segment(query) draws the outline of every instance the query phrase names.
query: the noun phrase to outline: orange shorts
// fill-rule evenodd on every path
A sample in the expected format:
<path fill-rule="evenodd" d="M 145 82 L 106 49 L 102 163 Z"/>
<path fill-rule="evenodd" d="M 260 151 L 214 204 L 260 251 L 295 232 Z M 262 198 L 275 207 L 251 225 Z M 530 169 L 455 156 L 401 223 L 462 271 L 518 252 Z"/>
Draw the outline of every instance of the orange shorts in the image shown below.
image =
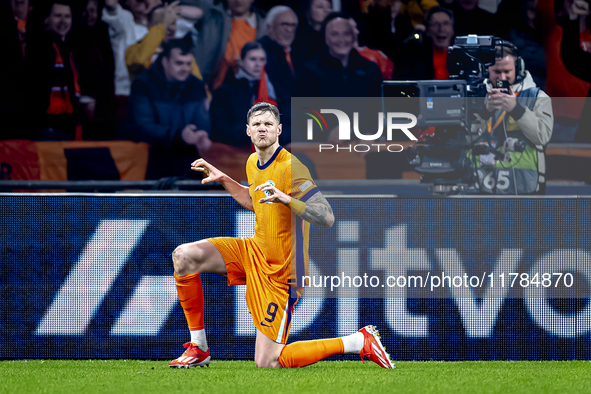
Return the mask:
<path fill-rule="evenodd" d="M 288 337 L 294 307 L 298 300 L 297 292 L 291 290 L 291 286 L 277 281 L 265 274 L 259 268 L 258 261 L 264 261 L 265 257 L 258 245 L 252 238 L 243 239 L 227 237 L 206 239 L 213 244 L 223 257 L 227 271 L 228 285 L 247 285 L 246 302 L 252 317 L 254 326 L 266 336 L 276 342 L 286 344 Z"/>

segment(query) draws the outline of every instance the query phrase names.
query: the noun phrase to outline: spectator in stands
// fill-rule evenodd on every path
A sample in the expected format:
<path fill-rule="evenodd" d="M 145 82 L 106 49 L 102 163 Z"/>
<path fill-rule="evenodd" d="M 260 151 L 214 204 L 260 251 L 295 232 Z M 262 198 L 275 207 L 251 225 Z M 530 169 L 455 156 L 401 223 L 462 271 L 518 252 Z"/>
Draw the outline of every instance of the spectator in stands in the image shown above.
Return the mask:
<path fill-rule="evenodd" d="M 289 99 L 295 92 L 297 77 L 302 65 L 299 59 L 292 56 L 292 45 L 294 41 L 298 24 L 298 18 L 296 14 L 290 7 L 284 6 L 275 6 L 270 9 L 265 20 L 267 34 L 259 40 L 267 55 L 267 62 L 265 68 L 266 73 L 280 98 L 278 104 L 279 109 L 281 113 L 281 119 L 283 126 L 282 136 L 280 138 L 280 143 L 284 146 L 290 143 L 291 133 L 291 107 Z"/>
<path fill-rule="evenodd" d="M 537 11 L 536 13 L 537 0 L 525 0 L 520 6 L 516 23 L 511 24 L 513 26 L 509 31 L 509 40 L 515 44 L 519 49 L 522 58 L 528 66 L 528 70 L 531 74 L 537 86 L 544 90 L 546 79 L 546 65 L 544 48 L 542 44 L 542 36 L 537 25 Z"/>
<path fill-rule="evenodd" d="M 303 63 L 321 54 L 324 50 L 324 41 L 321 33 L 321 29 L 326 18 L 329 14 L 333 12 L 333 5 L 332 0 L 306 0 L 301 6 L 304 11 L 301 20 L 303 21 L 298 26 L 293 47 L 293 57 L 297 59 Z"/>
<path fill-rule="evenodd" d="M 425 21 L 426 25 L 426 31 L 424 35 L 416 33 L 408 38 L 405 42 L 404 50 L 399 54 L 393 77 L 399 80 L 415 80 L 428 79 L 445 80 L 449 79 L 449 72 L 447 66 L 447 59 L 448 47 L 453 43 L 454 33 L 454 13 L 448 9 L 441 7 L 433 7 L 427 12 Z"/>
<path fill-rule="evenodd" d="M 354 47 L 355 41 L 355 32 L 351 24 L 349 15 L 344 13 L 332 13 L 326 18 L 321 33 L 326 47 L 325 51 L 316 58 L 310 60 L 304 64 L 301 75 L 298 79 L 299 95 L 303 97 L 379 97 L 381 93 L 381 82 L 382 78 L 380 69 L 376 64 L 362 57 Z"/>
<path fill-rule="evenodd" d="M 195 5 L 203 7 L 204 16 L 198 24 L 198 41 L 193 50 L 193 54 L 205 80 L 212 91 L 218 88 L 223 82 L 226 75 L 230 69 L 236 70 L 241 50 L 245 43 L 259 39 L 265 35 L 265 26 L 263 12 L 252 5 L 255 0 L 229 0 L 225 3 L 209 6 L 200 0 L 195 0 Z"/>
<path fill-rule="evenodd" d="M 580 35 L 588 29 L 587 21 L 591 13 L 589 3 L 584 0 L 574 0 L 565 4 L 568 16 L 561 21 L 563 28 L 563 35 L 561 47 L 561 57 L 568 71 L 576 77 L 591 83 L 591 51 L 585 51 L 581 46 L 580 39 Z M 574 138 L 575 142 L 587 143 L 591 143 L 591 88 L 587 94 L 584 108 L 581 115 L 576 133 Z"/>
<path fill-rule="evenodd" d="M 494 15 L 488 12 L 483 10 L 478 7 L 478 0 L 456 0 L 447 7 L 453 11 L 455 19 L 455 31 L 457 36 L 462 36 L 471 34 L 482 35 L 495 35 L 503 37 L 502 31 L 503 25 L 507 21 L 499 20 L 496 23 Z"/>
<path fill-rule="evenodd" d="M 177 22 L 187 16 L 191 18 L 200 17 L 201 11 L 199 8 L 191 6 L 179 6 L 179 1 L 174 2 L 163 6 L 158 6 L 153 9 L 148 16 L 148 24 L 149 32 L 142 40 L 130 46 L 126 50 L 126 62 L 131 81 L 144 70 L 150 67 L 162 51 L 162 44 L 174 38 L 183 38 L 183 36 L 177 37 Z M 192 74 L 202 81 L 203 78 L 201 73 L 193 56 L 191 55 L 192 62 L 191 67 Z"/>
<path fill-rule="evenodd" d="M 267 55 L 261 43 L 254 41 L 244 45 L 241 52 L 241 58 L 239 64 L 239 71 L 235 74 L 230 70 L 223 85 L 213 93 L 213 97 L 211 105 L 211 113 L 212 127 L 211 140 L 239 147 L 251 147 L 251 141 L 246 132 L 246 124 L 244 114 L 257 102 L 267 102 L 278 106 L 282 114 L 283 131 L 279 138 L 282 145 L 290 144 L 290 118 L 283 116 L 285 109 L 290 106 L 290 94 L 283 86 L 273 84 L 264 69 L 267 62 Z"/>
<path fill-rule="evenodd" d="M 272 84 L 282 84 L 292 93 L 295 86 L 296 76 L 296 65 L 292 56 L 292 45 L 295 38 L 295 34 L 298 24 L 298 19 L 294 11 L 290 8 L 286 6 L 275 6 L 270 9 L 265 20 L 267 34 L 259 40 L 267 55 L 267 65 L 266 70 Z M 283 112 L 286 109 L 279 109 Z"/>
<path fill-rule="evenodd" d="M 49 140 L 70 140 L 74 139 L 80 112 L 78 100 L 81 94 L 78 71 L 74 59 L 71 40 L 68 34 L 72 27 L 72 13 L 70 5 L 58 1 L 51 4 L 45 20 L 45 33 L 28 42 L 27 47 L 26 61 L 29 78 L 29 117 L 34 121 L 32 139 Z"/>
<path fill-rule="evenodd" d="M 110 39 L 115 61 L 115 93 L 117 97 L 118 105 L 118 111 L 116 117 L 118 124 L 126 116 L 131 84 L 125 60 L 125 51 L 129 46 L 134 44 L 144 37 L 148 32 L 147 23 L 147 17 L 149 13 L 157 4 L 147 0 L 123 0 L 123 5 L 129 9 L 124 9 L 118 0 L 105 0 L 105 6 L 102 13 L 102 19 L 109 27 Z"/>
<path fill-rule="evenodd" d="M 21 45 L 22 53 L 22 57 L 26 56 L 25 55 L 26 41 L 26 31 L 28 15 L 31 10 L 30 1 L 28 0 L 10 0 L 10 4 L 13 15 L 16 22 L 19 39 Z"/>
<path fill-rule="evenodd" d="M 125 61 L 130 82 L 133 83 L 134 79 L 144 71 L 150 67 L 162 52 L 162 44 L 175 37 L 176 31 L 176 22 L 178 15 L 178 0 L 172 3 L 156 5 L 147 15 L 147 24 L 148 32 L 144 37 L 125 49 Z"/>
<path fill-rule="evenodd" d="M 114 85 L 115 65 L 107 25 L 100 20 L 101 10 L 99 0 L 87 0 L 82 17 L 82 21 L 74 37 L 77 54 L 77 63 L 80 73 L 80 85 L 85 94 L 96 100 L 96 105 L 93 109 L 90 100 L 86 98 L 81 101 L 89 101 L 82 125 L 83 138 L 87 140 L 109 140 L 114 138 L 114 119 L 116 108 Z"/>
<path fill-rule="evenodd" d="M 350 22 L 353 27 L 354 32 L 355 36 L 353 48 L 358 51 L 359 54 L 366 59 L 371 61 L 379 67 L 382 74 L 382 79 L 390 79 L 392 76 L 394 66 L 392 61 L 381 51 L 377 49 L 372 49 L 366 46 L 360 46 L 359 41 L 359 31 L 357 27 L 357 22 L 351 17 Z"/>
<path fill-rule="evenodd" d="M 152 145 L 147 177 L 151 179 L 177 175 L 191 176 L 188 165 L 198 154 L 197 150 L 207 150 L 212 145 L 208 135 L 210 128 L 210 120 L 206 105 L 206 95 L 203 82 L 191 74 L 190 40 L 182 39 L 172 39 L 164 47 L 164 51 L 156 62 L 135 79 L 132 85 L 130 99 L 131 135 L 124 136 L 139 141 L 147 142 Z"/>

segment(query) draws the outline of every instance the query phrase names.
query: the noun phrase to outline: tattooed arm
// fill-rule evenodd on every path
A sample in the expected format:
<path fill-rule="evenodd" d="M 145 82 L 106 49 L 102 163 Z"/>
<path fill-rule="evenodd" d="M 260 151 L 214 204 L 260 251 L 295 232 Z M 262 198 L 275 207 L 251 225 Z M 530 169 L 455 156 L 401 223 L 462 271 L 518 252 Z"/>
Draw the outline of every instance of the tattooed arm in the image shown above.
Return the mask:
<path fill-rule="evenodd" d="M 306 221 L 310 223 L 326 227 L 331 227 L 334 223 L 334 215 L 331 207 L 325 197 L 319 191 L 315 194 L 305 203 L 302 202 L 282 192 L 274 186 L 267 183 L 256 186 L 255 191 L 268 191 L 270 195 L 259 200 L 259 203 L 272 202 L 277 202 L 282 203 L 287 206 L 298 215 L 302 217 Z"/>
<path fill-rule="evenodd" d="M 331 206 L 323 195 L 319 191 L 307 201 L 305 211 L 300 216 L 309 223 L 331 228 L 335 220 Z"/>

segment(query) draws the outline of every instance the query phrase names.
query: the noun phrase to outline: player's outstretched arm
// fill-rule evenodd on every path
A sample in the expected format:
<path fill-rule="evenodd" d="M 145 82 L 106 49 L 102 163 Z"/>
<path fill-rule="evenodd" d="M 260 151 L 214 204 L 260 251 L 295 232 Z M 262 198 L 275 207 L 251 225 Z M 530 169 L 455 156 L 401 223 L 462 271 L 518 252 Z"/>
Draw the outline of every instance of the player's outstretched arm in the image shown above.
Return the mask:
<path fill-rule="evenodd" d="M 319 225 L 326 227 L 331 227 L 334 223 L 334 215 L 331 206 L 323 195 L 319 192 L 315 194 L 305 203 L 296 199 L 284 193 L 271 184 L 266 183 L 256 186 L 255 191 L 269 191 L 269 196 L 259 200 L 259 203 L 274 202 L 282 203 L 287 206 L 298 215 L 302 217 L 306 221 L 312 224 Z"/>
<path fill-rule="evenodd" d="M 195 171 L 199 171 L 204 173 L 206 177 L 202 181 L 202 185 L 211 182 L 220 182 L 223 186 L 239 204 L 248 210 L 254 211 L 252 199 L 251 199 L 248 187 L 240 185 L 240 184 L 218 169 L 202 159 L 198 159 L 191 164 L 191 169 Z"/>

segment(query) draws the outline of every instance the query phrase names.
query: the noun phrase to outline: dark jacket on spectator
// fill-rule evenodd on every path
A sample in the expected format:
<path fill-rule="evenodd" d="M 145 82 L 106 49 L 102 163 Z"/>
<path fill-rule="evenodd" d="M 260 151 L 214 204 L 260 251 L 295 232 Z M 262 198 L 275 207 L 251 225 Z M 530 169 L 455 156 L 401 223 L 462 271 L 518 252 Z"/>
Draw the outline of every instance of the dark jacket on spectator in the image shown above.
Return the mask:
<path fill-rule="evenodd" d="M 430 80 L 434 79 L 435 71 L 433 61 L 433 48 L 431 39 L 423 34 L 422 41 L 410 37 L 405 43 L 402 52 L 403 56 L 399 57 L 395 65 L 393 76 L 393 80 Z"/>
<path fill-rule="evenodd" d="M 114 81 L 115 75 L 115 62 L 108 32 L 108 27 L 103 21 L 98 21 L 96 26 L 92 28 L 84 24 L 80 26 L 75 35 L 77 52 L 79 54 L 77 63 L 80 73 L 80 84 L 85 95 L 91 96 L 96 99 L 96 106 L 93 124 L 83 125 L 84 138 L 92 140 L 98 139 L 104 140 L 113 138 L 113 123 L 116 110 Z"/>
<path fill-rule="evenodd" d="M 267 36 L 263 36 L 259 41 L 265 50 L 267 56 L 266 71 L 273 85 L 282 85 L 289 91 L 290 95 L 295 87 L 297 71 L 296 65 L 292 55 L 292 62 L 296 75 L 292 74 L 291 69 L 286 59 L 285 48 Z"/>
<path fill-rule="evenodd" d="M 380 69 L 376 64 L 362 57 L 356 50 L 352 49 L 349 58 L 348 66 L 344 68 L 340 61 L 326 53 L 305 63 L 299 78 L 298 86 L 299 96 L 304 97 L 379 97 L 381 93 L 381 85 L 382 77 Z"/>
<path fill-rule="evenodd" d="M 50 32 L 45 32 L 34 39 L 28 40 L 25 60 L 28 76 L 28 107 L 30 118 L 33 123 L 32 128 L 34 133 L 42 129 L 49 127 L 69 135 L 69 139 L 73 139 L 76 125 L 79 114 L 79 109 L 74 76 L 71 59 L 76 60 L 76 56 L 72 51 L 71 34 L 63 42 L 57 34 Z M 50 99 L 52 92 L 52 86 L 63 85 L 67 87 L 69 99 L 73 109 L 73 114 L 53 115 L 47 115 L 47 111 L 50 104 Z M 63 68 L 56 68 L 56 56 L 55 45 L 59 49 L 63 62 Z"/>
<path fill-rule="evenodd" d="M 395 63 L 404 56 L 403 49 L 404 51 L 403 41 L 413 32 L 413 27 L 410 18 L 405 14 L 399 14 L 394 21 L 394 32 L 392 28 L 392 21 L 389 7 L 384 9 L 373 5 L 366 16 L 358 22 L 358 29 L 361 31 L 359 41 L 361 46 L 365 45 L 382 51 Z M 369 34 L 370 39 L 364 39 Z"/>
<path fill-rule="evenodd" d="M 75 34 L 76 46 L 78 57 L 77 65 L 80 71 L 80 83 L 83 88 L 85 94 L 94 97 L 99 101 L 103 98 L 111 98 L 114 94 L 114 57 L 108 33 L 108 27 L 103 21 L 98 21 L 96 26 L 93 29 L 86 25 L 80 25 Z"/>
<path fill-rule="evenodd" d="M 219 142 L 239 147 L 250 147 L 251 141 L 246 132 L 246 114 L 254 103 L 259 86 L 260 80 L 252 82 L 244 78 L 237 79 L 231 70 L 227 75 L 222 86 L 214 91 L 210 110 L 212 125 L 211 139 L 215 142 Z M 279 84 L 273 85 L 277 98 L 277 105 L 280 111 L 283 130 L 279 138 L 280 144 L 285 146 L 290 143 L 291 119 L 289 115 L 290 111 L 290 94 Z"/>
<path fill-rule="evenodd" d="M 576 77 L 587 82 L 591 82 L 591 53 L 586 52 L 580 47 L 579 20 L 572 21 L 565 17 L 561 22 L 563 29 L 563 34 L 561 48 L 561 56 L 564 64 L 569 72 Z M 579 125 L 575 137 L 575 142 L 587 143 L 591 143 L 591 88 L 587 94 L 587 98 L 579 121 Z"/>
<path fill-rule="evenodd" d="M 158 59 L 150 69 L 146 70 L 136 78 L 132 84 L 129 103 L 132 139 L 149 143 L 162 149 L 186 149 L 187 147 L 181 137 L 181 132 L 187 124 L 196 124 L 197 129 L 210 130 L 210 118 L 205 106 L 206 95 L 203 82 L 191 75 L 184 82 L 169 82 L 165 77 L 161 59 Z"/>
<path fill-rule="evenodd" d="M 320 55 L 325 49 L 325 44 L 323 38 L 320 33 L 316 31 L 302 18 L 297 30 L 295 39 L 292 45 L 292 58 L 296 58 L 299 63 L 304 63 Z"/>

